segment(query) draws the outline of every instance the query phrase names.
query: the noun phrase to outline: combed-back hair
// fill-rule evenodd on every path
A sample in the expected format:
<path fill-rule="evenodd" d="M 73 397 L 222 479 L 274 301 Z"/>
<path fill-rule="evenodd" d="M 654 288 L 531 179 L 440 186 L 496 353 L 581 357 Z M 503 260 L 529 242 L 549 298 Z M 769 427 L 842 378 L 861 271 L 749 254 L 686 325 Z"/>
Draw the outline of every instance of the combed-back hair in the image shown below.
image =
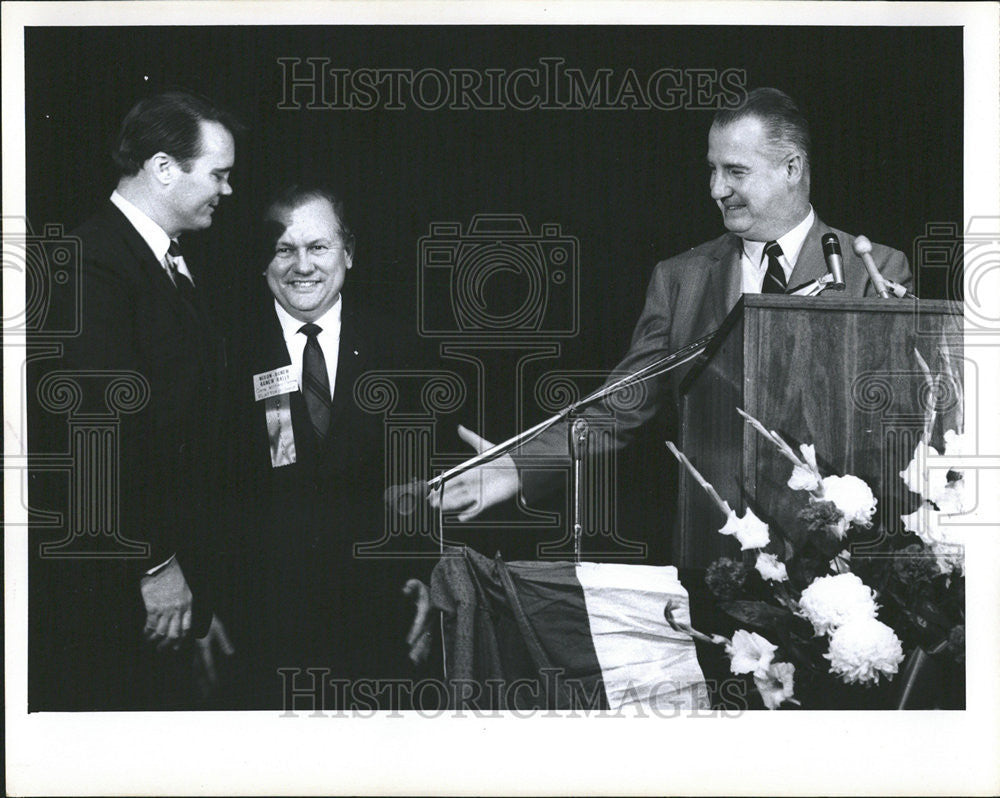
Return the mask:
<path fill-rule="evenodd" d="M 122 176 L 135 176 L 142 168 L 144 163 L 157 152 L 163 152 L 175 158 L 186 171 L 201 152 L 201 121 L 218 122 L 236 137 L 244 128 L 231 113 L 213 104 L 206 97 L 186 92 L 172 91 L 143 98 L 130 110 L 123 120 L 112 156 Z"/>
<path fill-rule="evenodd" d="M 762 121 L 767 133 L 769 143 L 773 148 L 783 149 L 790 146 L 800 151 L 806 164 L 810 163 L 811 141 L 808 123 L 791 97 L 779 89 L 767 87 L 753 89 L 739 106 L 733 109 L 722 109 L 716 112 L 712 126 L 726 126 L 746 118 L 756 118 Z"/>

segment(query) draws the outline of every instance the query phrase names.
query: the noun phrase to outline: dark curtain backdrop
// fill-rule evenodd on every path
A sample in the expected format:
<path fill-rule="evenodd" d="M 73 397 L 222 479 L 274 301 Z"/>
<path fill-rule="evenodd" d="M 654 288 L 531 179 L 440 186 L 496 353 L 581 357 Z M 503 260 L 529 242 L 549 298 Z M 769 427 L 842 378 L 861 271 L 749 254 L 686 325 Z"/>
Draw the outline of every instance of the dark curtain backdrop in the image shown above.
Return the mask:
<path fill-rule="evenodd" d="M 252 248 L 253 223 L 266 196 L 289 179 L 322 178 L 341 186 L 351 209 L 359 248 L 347 288 L 374 298 L 417 336 L 417 302 L 449 301 L 447 296 L 417 298 L 418 242 L 434 222 L 468 222 L 474 213 L 522 213 L 535 231 L 546 222 L 579 241 L 580 332 L 561 341 L 563 354 L 553 368 L 609 369 L 624 352 L 655 262 L 722 233 L 718 212 L 709 196 L 705 153 L 712 110 L 371 110 L 278 110 L 284 89 L 279 57 L 324 57 L 336 68 L 539 69 L 539 58 L 556 57 L 587 75 L 608 67 L 618 82 L 629 67 L 643 80 L 660 68 L 745 69 L 747 86 L 777 85 L 796 98 L 813 127 L 812 204 L 828 224 L 905 251 L 914 263 L 914 249 L 928 222 L 962 222 L 963 89 L 962 29 L 909 27 L 378 27 L 245 27 L 37 28 L 26 32 L 26 115 L 28 215 L 35 229 L 54 222 L 73 228 L 105 200 L 116 182 L 108 153 L 121 116 L 143 95 L 169 88 L 192 88 L 235 110 L 249 130 L 238 144 L 233 196 L 222 204 L 210 231 L 186 237 L 186 247 L 212 266 L 208 287 L 226 326 L 236 322 L 263 265 Z M 621 524 L 648 529 L 641 535 L 666 545 L 670 471 L 660 438 L 630 454 L 622 466 Z M 505 385 L 489 386 L 486 435 L 500 440 L 514 431 Z M 919 273 L 919 293 L 926 298 L 957 298 L 941 268 Z M 459 452 L 450 422 L 478 423 L 474 398 L 442 423 L 439 446 Z M 435 341 L 422 341 L 429 366 L 439 365 Z M 508 556 L 528 553 L 511 544 Z"/>

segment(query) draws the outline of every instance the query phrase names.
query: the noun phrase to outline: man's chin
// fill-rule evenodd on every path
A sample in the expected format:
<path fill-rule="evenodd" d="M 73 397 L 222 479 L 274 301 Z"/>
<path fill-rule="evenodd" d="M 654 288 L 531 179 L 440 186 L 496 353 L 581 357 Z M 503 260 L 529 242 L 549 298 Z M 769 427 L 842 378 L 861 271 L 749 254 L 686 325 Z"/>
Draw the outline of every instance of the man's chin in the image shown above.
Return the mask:
<path fill-rule="evenodd" d="M 212 215 L 206 214 L 192 221 L 186 229 L 189 231 L 194 231 L 208 229 L 212 223 Z"/>

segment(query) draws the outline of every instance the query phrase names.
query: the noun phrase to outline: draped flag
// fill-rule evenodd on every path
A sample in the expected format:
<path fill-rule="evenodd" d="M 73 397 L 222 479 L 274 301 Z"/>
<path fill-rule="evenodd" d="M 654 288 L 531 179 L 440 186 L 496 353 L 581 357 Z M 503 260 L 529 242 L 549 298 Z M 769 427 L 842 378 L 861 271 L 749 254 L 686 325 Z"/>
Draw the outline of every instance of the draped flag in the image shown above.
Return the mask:
<path fill-rule="evenodd" d="M 676 568 L 638 565 L 555 562 L 504 562 L 498 555 L 493 561 L 467 548 L 450 550 L 433 570 L 431 591 L 433 604 L 443 613 L 446 666 L 453 708 L 502 709 L 621 709 L 631 707 L 664 710 L 708 708 L 708 694 L 692 640 L 687 634 L 673 630 L 664 618 L 664 607 L 671 602 L 675 620 L 690 623 L 687 593 L 679 581 Z"/>

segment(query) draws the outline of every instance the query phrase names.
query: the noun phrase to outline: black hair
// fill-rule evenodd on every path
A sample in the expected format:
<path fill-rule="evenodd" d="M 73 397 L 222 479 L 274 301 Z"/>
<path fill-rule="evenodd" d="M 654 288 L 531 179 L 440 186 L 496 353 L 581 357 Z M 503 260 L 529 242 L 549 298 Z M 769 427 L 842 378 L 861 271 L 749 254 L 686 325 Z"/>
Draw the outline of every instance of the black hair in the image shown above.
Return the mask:
<path fill-rule="evenodd" d="M 150 157 L 158 152 L 164 152 L 177 160 L 186 171 L 193 160 L 199 156 L 201 148 L 201 121 L 218 122 L 234 136 L 243 131 L 242 125 L 228 112 L 202 96 L 186 92 L 173 91 L 146 97 L 131 108 L 123 120 L 112 156 L 123 177 L 136 175 Z"/>
<path fill-rule="evenodd" d="M 746 118 L 757 118 L 764 124 L 770 144 L 775 147 L 783 147 L 792 146 L 802 153 L 806 166 L 810 159 L 811 141 L 808 123 L 791 97 L 779 89 L 764 87 L 750 91 L 744 101 L 734 109 L 724 109 L 717 111 L 713 120 L 713 126 L 726 126 Z"/>

